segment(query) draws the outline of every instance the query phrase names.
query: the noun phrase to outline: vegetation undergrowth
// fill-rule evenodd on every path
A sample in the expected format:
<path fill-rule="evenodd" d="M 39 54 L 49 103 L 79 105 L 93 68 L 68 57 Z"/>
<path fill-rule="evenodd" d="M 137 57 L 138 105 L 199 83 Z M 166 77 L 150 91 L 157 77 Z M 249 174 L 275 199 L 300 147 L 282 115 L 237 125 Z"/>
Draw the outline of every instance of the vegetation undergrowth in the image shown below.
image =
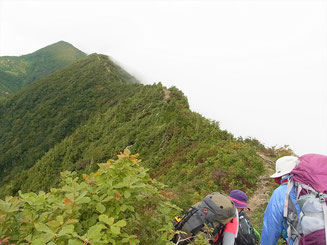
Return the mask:
<path fill-rule="evenodd" d="M 131 155 L 129 150 L 125 150 L 116 161 L 110 160 L 99 165 L 98 171 L 89 175 L 84 174 L 82 178 L 77 177 L 76 173 L 66 171 L 61 173 L 61 183 L 59 188 L 53 188 L 47 193 L 42 191 L 38 193 L 19 193 L 18 197 L 7 196 L 4 200 L 0 200 L 0 238 L 5 239 L 9 242 L 16 244 L 51 245 L 58 244 L 81 245 L 90 244 L 169 244 L 173 233 L 171 220 L 174 214 L 181 212 L 178 207 L 171 204 L 165 193 L 165 186 L 155 180 L 151 179 L 146 170 L 140 165 L 136 155 Z"/>

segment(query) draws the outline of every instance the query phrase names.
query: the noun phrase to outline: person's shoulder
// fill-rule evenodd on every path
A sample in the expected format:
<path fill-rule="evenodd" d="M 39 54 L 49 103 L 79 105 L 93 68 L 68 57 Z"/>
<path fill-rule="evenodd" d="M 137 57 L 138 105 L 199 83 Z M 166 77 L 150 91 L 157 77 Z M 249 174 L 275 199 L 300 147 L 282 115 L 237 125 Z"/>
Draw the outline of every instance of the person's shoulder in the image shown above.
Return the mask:
<path fill-rule="evenodd" d="M 274 193 L 286 193 L 287 188 L 287 184 L 281 184 L 283 185 L 279 185 L 274 191 Z"/>
<path fill-rule="evenodd" d="M 273 198 L 279 198 L 277 199 L 283 198 L 285 197 L 287 189 L 287 185 L 281 185 L 275 189 L 272 195 Z"/>

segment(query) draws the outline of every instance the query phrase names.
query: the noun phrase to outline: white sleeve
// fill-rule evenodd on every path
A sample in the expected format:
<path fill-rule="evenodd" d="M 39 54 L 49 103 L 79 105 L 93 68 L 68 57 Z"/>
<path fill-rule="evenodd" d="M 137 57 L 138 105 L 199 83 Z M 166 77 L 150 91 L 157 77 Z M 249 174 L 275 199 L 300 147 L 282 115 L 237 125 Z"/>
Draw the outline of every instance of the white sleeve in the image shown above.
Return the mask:
<path fill-rule="evenodd" d="M 229 232 L 224 232 L 223 239 L 223 245 L 234 245 L 236 236 L 236 234 Z"/>

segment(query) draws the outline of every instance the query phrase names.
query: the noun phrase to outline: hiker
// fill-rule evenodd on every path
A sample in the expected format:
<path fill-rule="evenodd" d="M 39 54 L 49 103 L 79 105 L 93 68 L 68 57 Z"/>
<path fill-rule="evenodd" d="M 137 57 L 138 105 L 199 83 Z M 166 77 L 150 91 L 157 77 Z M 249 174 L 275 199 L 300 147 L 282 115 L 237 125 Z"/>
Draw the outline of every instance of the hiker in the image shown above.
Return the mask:
<path fill-rule="evenodd" d="M 286 220 L 288 227 L 287 232 L 287 236 L 293 240 L 293 244 L 306 245 L 327 245 L 327 156 L 316 154 L 307 154 L 300 157 L 297 166 L 290 172 L 291 176 L 288 182 L 285 200 L 283 216 Z M 298 213 L 290 197 L 290 190 L 294 188 L 294 185 L 296 190 L 296 200 L 301 210 L 299 215 L 300 219 L 297 217 Z"/>
<path fill-rule="evenodd" d="M 197 235 L 201 235 L 212 244 L 217 245 L 234 245 L 238 227 L 238 213 L 233 202 L 228 196 L 218 192 L 213 192 L 205 197 L 202 201 L 197 203 L 190 208 L 183 217 L 175 217 L 174 224 L 175 229 L 182 232 L 177 233 L 172 240 L 175 244 L 182 245 L 192 243 L 194 239 Z"/>
<path fill-rule="evenodd" d="M 275 189 L 269 201 L 265 211 L 264 216 L 261 237 L 261 245 L 276 245 L 280 237 L 283 235 L 284 240 L 287 240 L 288 244 L 290 245 L 294 244 L 292 238 L 288 238 L 286 233 L 287 229 L 287 223 L 284 218 L 283 214 L 284 210 L 285 198 L 287 190 L 287 184 L 290 178 L 290 173 L 297 164 L 298 162 L 298 158 L 294 156 L 285 156 L 278 159 L 275 164 L 275 173 L 269 177 L 275 179 L 273 180 L 281 186 Z M 293 186 L 289 193 L 291 201 L 294 205 L 297 213 L 297 218 L 300 213 L 300 208 L 296 201 L 296 192 Z"/>
<path fill-rule="evenodd" d="M 238 228 L 238 232 L 234 231 L 237 236 L 235 242 L 236 245 L 253 245 L 258 244 L 258 243 L 260 239 L 260 235 L 250 223 L 249 219 L 246 214 L 245 209 L 251 210 L 250 209 L 247 205 L 248 200 L 247 196 L 243 191 L 239 190 L 232 190 L 229 195 L 229 197 L 234 203 L 234 204 L 238 211 L 239 224 Z"/>

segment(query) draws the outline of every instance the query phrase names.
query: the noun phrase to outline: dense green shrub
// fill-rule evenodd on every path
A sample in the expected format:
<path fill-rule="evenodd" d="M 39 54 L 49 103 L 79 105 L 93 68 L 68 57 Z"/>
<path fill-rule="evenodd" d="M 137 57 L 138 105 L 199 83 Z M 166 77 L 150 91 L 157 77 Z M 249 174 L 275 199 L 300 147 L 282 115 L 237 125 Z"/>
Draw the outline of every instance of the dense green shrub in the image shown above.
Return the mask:
<path fill-rule="evenodd" d="M 109 160 L 107 163 L 99 164 L 99 171 L 89 175 L 84 174 L 82 180 L 74 173 L 66 171 L 62 173 L 62 180 L 59 188 L 53 188 L 50 192 L 28 193 L 23 194 L 20 192 L 19 197 L 8 197 L 4 200 L 0 200 L 0 238 L 10 237 L 11 242 L 19 244 L 58 244 L 82 245 L 87 244 L 168 244 L 173 232 L 171 221 L 174 214 L 181 212 L 178 208 L 170 203 L 163 185 L 149 177 L 144 168 L 140 166 L 136 155 L 130 155 L 129 151 L 125 150 L 116 161 Z"/>

